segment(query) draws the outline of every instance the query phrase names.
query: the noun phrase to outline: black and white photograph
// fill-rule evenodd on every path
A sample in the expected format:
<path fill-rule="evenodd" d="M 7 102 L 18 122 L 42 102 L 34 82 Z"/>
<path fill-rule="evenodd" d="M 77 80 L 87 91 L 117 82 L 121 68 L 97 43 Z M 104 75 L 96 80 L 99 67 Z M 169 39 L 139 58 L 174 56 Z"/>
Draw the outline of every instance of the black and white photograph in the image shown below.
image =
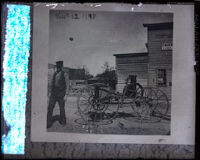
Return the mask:
<path fill-rule="evenodd" d="M 194 144 L 195 126 L 195 77 L 194 66 L 195 62 L 194 53 L 194 18 L 194 7 L 190 5 L 161 5 L 104 3 L 100 4 L 94 3 L 74 4 L 64 3 L 35 3 L 33 15 L 33 34 L 32 41 L 33 45 L 32 70 L 31 131 L 31 141 L 38 142 L 106 143 L 153 144 Z"/>
<path fill-rule="evenodd" d="M 143 12 L 82 11 L 63 10 L 49 10 L 49 43 L 48 66 L 47 103 L 46 128 L 47 132 L 81 133 L 94 134 L 113 134 L 136 135 L 164 135 L 169 136 L 171 133 L 171 109 L 172 85 L 173 37 L 173 13 Z"/>

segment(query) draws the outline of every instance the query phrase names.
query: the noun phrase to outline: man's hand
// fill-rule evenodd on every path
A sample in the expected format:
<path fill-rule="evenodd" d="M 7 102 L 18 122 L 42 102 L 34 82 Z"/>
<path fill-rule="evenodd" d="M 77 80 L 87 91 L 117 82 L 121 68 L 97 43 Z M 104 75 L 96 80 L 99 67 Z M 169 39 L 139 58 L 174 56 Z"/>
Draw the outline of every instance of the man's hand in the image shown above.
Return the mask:
<path fill-rule="evenodd" d="M 51 94 L 50 91 L 48 94 L 48 98 L 50 98 Z"/>
<path fill-rule="evenodd" d="M 68 94 L 67 96 L 67 93 L 64 97 L 64 101 L 67 101 Z"/>

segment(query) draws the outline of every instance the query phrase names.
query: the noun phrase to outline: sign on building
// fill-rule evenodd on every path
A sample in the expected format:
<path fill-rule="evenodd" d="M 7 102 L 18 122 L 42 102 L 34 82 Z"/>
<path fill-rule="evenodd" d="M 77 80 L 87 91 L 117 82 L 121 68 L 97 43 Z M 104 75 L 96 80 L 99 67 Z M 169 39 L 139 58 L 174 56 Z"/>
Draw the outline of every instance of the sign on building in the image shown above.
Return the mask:
<path fill-rule="evenodd" d="M 162 45 L 162 50 L 172 50 L 172 42 L 163 42 Z"/>

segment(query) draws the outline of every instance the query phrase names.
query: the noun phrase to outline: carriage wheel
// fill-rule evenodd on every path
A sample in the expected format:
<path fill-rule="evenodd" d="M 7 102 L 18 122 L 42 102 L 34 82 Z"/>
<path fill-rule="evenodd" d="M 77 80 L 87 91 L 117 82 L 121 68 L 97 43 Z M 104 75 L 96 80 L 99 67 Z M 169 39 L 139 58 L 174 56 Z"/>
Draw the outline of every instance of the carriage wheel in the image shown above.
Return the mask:
<path fill-rule="evenodd" d="M 144 93 L 143 97 L 145 98 L 147 104 L 148 104 L 151 111 L 151 115 L 157 106 L 158 104 L 158 102 L 157 90 L 153 89 L 155 88 L 148 87 L 149 88 L 144 88 Z"/>
<path fill-rule="evenodd" d="M 147 123 L 152 123 L 160 121 L 161 118 L 159 116 L 155 116 L 155 111 L 157 107 L 158 103 L 158 93 L 157 89 L 149 87 L 145 87 L 147 88 L 144 88 L 144 92 L 142 97 L 138 97 L 134 98 L 131 104 L 131 106 L 133 110 L 133 114 L 136 118 L 142 122 Z"/>
<path fill-rule="evenodd" d="M 151 116 L 149 107 L 145 100 L 145 98 L 144 100 L 141 96 L 140 98 L 136 99 L 133 100 L 131 104 L 131 107 L 133 111 L 132 114 L 133 112 L 133 117 L 137 118 L 135 119 L 141 121 L 148 120 L 150 119 L 150 115 Z"/>
<path fill-rule="evenodd" d="M 92 95 L 92 89 L 89 87 L 85 88 L 83 91 L 79 92 L 79 93 L 77 97 L 77 104 L 78 112 L 82 119 L 84 120 L 88 119 L 87 118 L 86 114 L 91 110 L 91 106 L 89 102 L 89 99 Z"/>
<path fill-rule="evenodd" d="M 160 119 L 166 118 L 168 119 L 169 118 L 167 114 L 168 114 L 170 105 L 169 102 L 169 100 L 167 96 L 162 90 L 158 89 L 156 89 L 157 91 L 157 95 L 158 103 L 156 107 L 155 107 L 153 111 L 153 115 L 162 118 Z"/>
<path fill-rule="evenodd" d="M 125 86 L 123 92 L 123 97 L 126 98 L 124 97 L 133 98 L 142 97 L 144 93 L 144 90 L 142 86 L 138 83 L 136 83 L 135 85 L 135 89 L 132 89 L 131 85 L 134 85 L 134 84 L 130 84 Z"/>
<path fill-rule="evenodd" d="M 97 98 L 95 98 L 94 92 L 94 88 L 90 86 L 85 94 L 79 94 L 79 96 L 77 98 L 77 103 L 78 111 L 81 117 L 86 123 L 86 124 L 90 124 L 92 123 L 96 125 L 97 124 L 101 125 L 106 124 L 110 124 L 110 122 L 115 117 L 118 112 L 119 107 L 119 103 L 115 104 L 112 103 L 112 99 L 114 98 L 113 94 L 108 91 L 108 90 L 101 88 L 99 90 L 99 97 Z"/>
<path fill-rule="evenodd" d="M 153 116 L 153 109 L 150 104 L 148 98 L 144 97 L 138 97 L 140 98 L 133 99 L 132 104 L 131 102 L 132 114 L 132 118 L 134 118 L 134 122 L 135 121 L 143 123 L 154 123 L 160 121 L 160 118 Z"/>

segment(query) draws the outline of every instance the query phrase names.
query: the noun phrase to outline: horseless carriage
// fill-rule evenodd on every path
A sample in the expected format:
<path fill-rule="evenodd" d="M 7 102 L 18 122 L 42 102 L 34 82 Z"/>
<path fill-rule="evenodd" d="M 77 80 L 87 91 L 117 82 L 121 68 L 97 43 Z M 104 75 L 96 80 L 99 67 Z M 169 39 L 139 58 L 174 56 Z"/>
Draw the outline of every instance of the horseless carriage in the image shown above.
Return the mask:
<path fill-rule="evenodd" d="M 167 95 L 161 90 L 157 88 L 151 87 L 144 87 L 140 85 L 140 84 L 136 82 L 136 76 L 129 76 L 127 79 L 122 93 L 116 92 L 108 86 L 102 83 L 97 83 L 91 84 L 86 87 L 80 91 L 77 97 L 77 102 L 78 112 L 85 124 L 91 123 L 96 124 L 101 124 L 101 125 L 110 123 L 117 118 L 122 117 L 120 110 L 126 110 L 127 106 L 130 109 L 128 115 L 136 120 L 134 121 L 147 122 L 159 122 L 163 119 L 167 117 L 170 105 Z"/>

